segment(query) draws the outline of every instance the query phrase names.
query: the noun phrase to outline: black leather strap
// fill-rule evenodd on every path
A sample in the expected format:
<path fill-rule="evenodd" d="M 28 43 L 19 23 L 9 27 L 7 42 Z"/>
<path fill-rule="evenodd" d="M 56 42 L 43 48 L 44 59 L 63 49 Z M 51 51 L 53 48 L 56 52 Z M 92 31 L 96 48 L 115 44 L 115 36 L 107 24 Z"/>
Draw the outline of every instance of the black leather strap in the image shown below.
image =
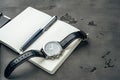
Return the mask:
<path fill-rule="evenodd" d="M 29 50 L 31 51 L 28 51 L 24 53 L 10 62 L 6 68 L 4 74 L 5 77 L 8 78 L 12 72 L 13 72 L 15 68 L 18 68 L 16 67 L 20 65 L 29 59 L 33 57 L 45 57 L 45 55 L 39 51 L 33 50 Z"/>
<path fill-rule="evenodd" d="M 73 41 L 78 38 L 81 38 L 83 40 L 87 39 L 87 36 L 85 32 L 81 31 L 76 31 L 78 32 L 74 32 L 69 35 L 63 39 L 60 43 L 64 50 L 72 41 Z"/>
<path fill-rule="evenodd" d="M 10 18 L 6 17 L 1 13 L 3 12 L 0 12 L 0 28 L 6 24 L 10 21 Z"/>
<path fill-rule="evenodd" d="M 7 79 L 14 70 L 16 68 L 23 63 L 29 59 L 33 57 L 42 57 L 46 58 L 46 56 L 43 52 L 42 54 L 42 49 L 41 51 L 32 50 L 28 51 L 24 53 L 17 58 L 16 58 L 9 63 L 5 70 L 4 75 Z M 86 32 L 85 34 L 83 31 L 76 31 L 78 32 L 74 32 L 69 35 L 63 39 L 60 43 L 64 50 L 73 40 L 74 40 L 78 38 L 81 38 L 83 40 L 87 38 Z"/>

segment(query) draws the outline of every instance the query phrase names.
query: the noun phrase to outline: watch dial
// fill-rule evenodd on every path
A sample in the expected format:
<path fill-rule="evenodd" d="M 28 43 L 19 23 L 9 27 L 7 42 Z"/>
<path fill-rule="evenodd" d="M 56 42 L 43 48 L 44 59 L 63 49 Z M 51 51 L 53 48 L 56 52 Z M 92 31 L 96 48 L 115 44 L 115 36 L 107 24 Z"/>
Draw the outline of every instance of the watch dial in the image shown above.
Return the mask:
<path fill-rule="evenodd" d="M 45 53 L 49 56 L 59 55 L 61 53 L 62 49 L 61 45 L 57 42 L 48 42 L 44 47 L 44 49 Z"/>

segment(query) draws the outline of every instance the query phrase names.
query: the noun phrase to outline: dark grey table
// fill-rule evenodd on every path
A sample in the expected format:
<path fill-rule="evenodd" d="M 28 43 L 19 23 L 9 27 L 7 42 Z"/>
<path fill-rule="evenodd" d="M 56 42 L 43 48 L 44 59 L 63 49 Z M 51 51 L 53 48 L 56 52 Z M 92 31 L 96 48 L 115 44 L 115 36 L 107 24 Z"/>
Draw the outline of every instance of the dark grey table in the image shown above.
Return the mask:
<path fill-rule="evenodd" d="M 11 76 L 11 80 L 120 80 L 120 28 L 120 0 L 0 0 L 0 11 L 1 11 L 6 15 L 12 18 L 16 16 L 26 8 L 29 6 L 31 6 L 37 9 L 47 13 L 51 15 L 56 15 L 62 20 L 69 23 L 77 28 L 78 28 L 85 31 L 85 32 L 89 33 L 89 38 L 88 42 L 84 42 L 80 44 L 72 54 L 64 63 L 54 75 L 51 75 L 44 71 L 38 68 L 32 64 L 28 62 L 26 62 L 20 66 L 13 72 Z M 18 56 L 15 52 L 4 46 L 4 45 L 0 44 L 0 80 L 6 80 L 3 75 L 4 70 L 8 63 L 13 59 Z"/>

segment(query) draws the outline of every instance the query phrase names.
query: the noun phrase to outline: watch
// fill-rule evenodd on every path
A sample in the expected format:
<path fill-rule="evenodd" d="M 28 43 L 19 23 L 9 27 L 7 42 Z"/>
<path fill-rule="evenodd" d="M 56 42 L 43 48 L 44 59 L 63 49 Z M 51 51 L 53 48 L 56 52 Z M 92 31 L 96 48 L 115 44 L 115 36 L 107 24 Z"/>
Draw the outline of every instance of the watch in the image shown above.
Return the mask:
<path fill-rule="evenodd" d="M 85 32 L 81 31 L 76 31 L 78 32 L 74 32 L 70 34 L 61 41 L 60 42 L 58 41 L 52 41 L 45 44 L 41 50 L 30 50 L 26 52 L 25 52 L 21 55 L 10 62 L 7 66 L 5 70 L 4 75 L 7 79 L 8 78 L 12 72 L 13 72 L 16 67 L 17 69 L 17 66 L 21 65 L 23 63 L 33 57 L 40 57 L 48 59 L 54 59 L 58 58 L 62 55 L 62 51 L 64 51 L 66 47 L 68 47 L 70 43 L 76 39 L 80 38 L 82 41 L 86 40 L 87 38 L 87 34 Z"/>

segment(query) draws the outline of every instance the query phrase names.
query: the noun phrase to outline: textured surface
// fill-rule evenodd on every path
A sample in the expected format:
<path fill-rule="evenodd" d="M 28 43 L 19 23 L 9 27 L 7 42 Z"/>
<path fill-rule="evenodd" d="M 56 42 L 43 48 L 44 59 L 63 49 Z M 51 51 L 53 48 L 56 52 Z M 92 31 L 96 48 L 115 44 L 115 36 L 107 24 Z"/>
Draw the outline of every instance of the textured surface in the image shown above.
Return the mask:
<path fill-rule="evenodd" d="M 13 18 L 25 9 L 26 7 L 31 6 L 37 9 L 47 13 L 51 15 L 57 15 L 60 19 L 69 23 L 72 25 L 89 33 L 89 38 L 88 43 L 83 43 L 76 48 L 76 49 L 73 53 L 65 62 L 60 68 L 54 75 L 51 75 L 38 68 L 31 64 L 31 63 L 27 62 L 23 64 L 15 70 L 11 76 L 11 80 L 79 80 L 120 80 L 120 75 L 119 77 L 120 71 L 120 42 L 120 0 L 0 0 L 0 11 L 4 12 L 4 14 L 12 18 Z M 6 80 L 3 75 L 3 72 L 7 64 L 13 59 L 17 56 L 16 53 L 11 50 L 3 45 L 0 45 L 0 80 Z"/>

